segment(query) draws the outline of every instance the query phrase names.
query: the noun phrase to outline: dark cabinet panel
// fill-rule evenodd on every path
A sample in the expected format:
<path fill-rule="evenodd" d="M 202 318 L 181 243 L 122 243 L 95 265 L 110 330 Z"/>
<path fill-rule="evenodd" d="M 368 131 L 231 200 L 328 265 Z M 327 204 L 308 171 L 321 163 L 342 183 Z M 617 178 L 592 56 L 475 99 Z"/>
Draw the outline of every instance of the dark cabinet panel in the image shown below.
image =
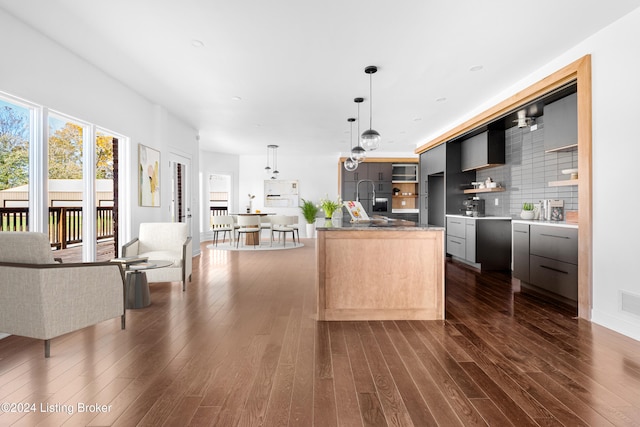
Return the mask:
<path fill-rule="evenodd" d="M 446 164 L 446 144 L 441 144 L 425 152 L 424 161 L 425 161 L 424 168 L 424 173 L 430 175 L 444 172 Z M 427 176 L 424 175 L 421 166 L 421 176 Z"/>
<path fill-rule="evenodd" d="M 513 277 L 514 277 L 526 282 L 530 281 L 529 273 L 530 269 L 529 240 L 530 242 L 529 233 L 529 224 L 515 223 L 512 225 L 513 231 Z"/>
<path fill-rule="evenodd" d="M 545 151 L 559 151 L 565 149 L 572 149 L 577 147 L 577 94 L 574 93 L 550 104 L 544 106 L 544 143 Z"/>
<path fill-rule="evenodd" d="M 498 129 L 490 129 L 486 131 L 462 141 L 461 169 L 465 171 L 477 169 L 505 163 L 505 131 Z"/>
<path fill-rule="evenodd" d="M 344 182 L 351 181 L 357 182 L 362 179 L 368 179 L 369 164 L 365 163 L 360 163 L 355 171 L 349 171 L 343 170 L 342 174 Z"/>
<path fill-rule="evenodd" d="M 387 182 L 391 183 L 392 177 L 392 163 L 370 163 L 368 166 L 368 179 L 378 182 Z"/>
<path fill-rule="evenodd" d="M 558 295 L 573 301 L 577 301 L 578 294 L 577 283 L 577 265 L 534 255 L 531 255 L 530 259 L 531 265 L 530 275 L 531 283 L 540 288 Z"/>
<path fill-rule="evenodd" d="M 536 225 L 530 225 L 530 254 L 553 259 L 560 261 L 574 264 L 578 264 L 578 230 L 570 228 L 556 227 Z"/>

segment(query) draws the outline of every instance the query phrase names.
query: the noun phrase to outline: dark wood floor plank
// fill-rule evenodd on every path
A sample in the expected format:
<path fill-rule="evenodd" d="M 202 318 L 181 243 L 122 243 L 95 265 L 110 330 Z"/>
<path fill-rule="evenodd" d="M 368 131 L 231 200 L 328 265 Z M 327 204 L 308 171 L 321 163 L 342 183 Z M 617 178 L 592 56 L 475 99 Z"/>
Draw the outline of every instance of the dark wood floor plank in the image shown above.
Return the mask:
<path fill-rule="evenodd" d="M 53 339 L 51 359 L 42 358 L 42 341 L 13 336 L 0 340 L 0 401 L 75 404 L 83 400 L 112 406 L 108 413 L 0 413 L 0 425 L 89 425 L 93 426 L 168 425 L 221 426 L 247 425 L 338 426 L 443 425 L 637 426 L 640 415 L 640 342 L 574 316 L 575 311 L 521 292 L 508 272 L 481 272 L 457 262 L 446 262 L 446 321 L 322 322 L 315 321 L 315 240 L 303 239 L 304 247 L 291 250 L 232 252 L 208 249 L 204 241 L 193 264 L 193 278 L 183 293 L 179 283 L 150 283 L 152 305 L 143 309 L 127 310 L 127 329 L 122 332 L 117 318 Z"/>
<path fill-rule="evenodd" d="M 368 322 L 360 322 L 355 326 L 362 342 L 365 354 L 382 408 L 388 424 L 400 426 L 409 426 L 413 425 L 410 415 L 394 380 L 393 376 L 389 370 L 383 355 L 375 339 Z"/>
<path fill-rule="evenodd" d="M 390 373 L 406 407 L 411 419 L 415 425 L 436 425 L 437 421 L 432 413 L 432 409 L 416 385 L 414 380 L 407 369 L 393 344 L 390 339 L 385 328 L 381 322 L 370 322 L 370 326 Z M 453 416 L 449 421 L 453 425 L 458 422 L 457 417 Z M 438 403 L 444 403 L 440 400 L 432 403 L 435 408 Z M 445 402 L 444 409 L 446 410 L 448 405 Z"/>

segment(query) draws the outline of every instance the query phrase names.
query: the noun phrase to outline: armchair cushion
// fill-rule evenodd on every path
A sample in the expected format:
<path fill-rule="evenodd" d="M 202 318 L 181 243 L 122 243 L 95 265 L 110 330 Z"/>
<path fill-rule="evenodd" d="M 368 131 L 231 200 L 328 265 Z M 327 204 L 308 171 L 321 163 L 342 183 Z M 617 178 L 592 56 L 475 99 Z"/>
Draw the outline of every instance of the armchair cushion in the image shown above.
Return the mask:
<path fill-rule="evenodd" d="M 143 256 L 153 260 L 164 260 L 174 263 L 167 267 L 145 271 L 148 282 L 158 282 L 181 281 L 185 291 L 187 281 L 191 280 L 192 264 L 192 246 L 191 239 L 188 235 L 187 223 L 141 223 L 138 237 L 123 246 L 122 256 Z"/>
<path fill-rule="evenodd" d="M 45 357 L 49 356 L 49 339 L 116 317 L 121 316 L 121 328 L 125 327 L 124 286 L 124 274 L 120 265 L 116 263 L 81 263 L 59 264 L 53 258 L 48 237 L 43 233 L 23 232 L 0 232 L 0 321 L 0 332 L 45 340 Z"/>

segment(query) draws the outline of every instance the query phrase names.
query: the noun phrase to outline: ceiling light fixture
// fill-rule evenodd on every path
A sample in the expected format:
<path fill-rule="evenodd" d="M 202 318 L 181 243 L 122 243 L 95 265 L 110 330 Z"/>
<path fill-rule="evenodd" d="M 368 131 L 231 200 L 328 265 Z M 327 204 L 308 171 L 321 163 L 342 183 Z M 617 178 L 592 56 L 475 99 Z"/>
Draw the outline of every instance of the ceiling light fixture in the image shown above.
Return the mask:
<path fill-rule="evenodd" d="M 273 149 L 274 165 L 273 175 L 272 175 L 271 179 L 277 179 L 278 177 L 279 172 L 277 168 L 277 151 L 278 145 L 269 145 L 268 147 L 272 149 Z"/>
<path fill-rule="evenodd" d="M 369 74 L 370 80 L 370 96 L 369 100 L 370 108 L 370 124 L 369 129 L 362 133 L 361 137 L 364 148 L 370 151 L 377 149 L 379 145 L 381 138 L 380 134 L 372 128 L 372 74 L 377 72 L 377 66 L 369 66 L 364 69 L 365 73 Z"/>
<path fill-rule="evenodd" d="M 351 149 L 351 158 L 358 163 L 361 163 L 366 157 L 366 150 L 359 144 Z M 358 113 L 357 112 L 358 130 L 358 135 L 360 135 L 360 129 L 359 125 L 360 121 L 359 116 L 359 106 L 364 100 L 364 98 L 359 97 L 354 99 L 354 101 L 357 105 L 357 109 Z"/>
<path fill-rule="evenodd" d="M 345 160 L 344 164 L 344 168 L 348 171 L 353 171 L 357 169 L 358 165 L 358 161 L 354 160 L 354 159 L 350 157 Z M 357 119 L 353 118 L 349 118 L 347 119 L 350 124 L 350 146 L 351 150 L 353 150 L 353 146 L 352 142 L 353 136 L 353 122 Z"/>
<path fill-rule="evenodd" d="M 196 39 L 194 39 L 191 41 L 191 45 L 196 48 L 200 48 L 204 47 L 204 43 L 200 40 Z"/>
<path fill-rule="evenodd" d="M 271 169 L 270 165 L 269 160 L 271 145 L 268 145 L 267 148 L 267 165 L 265 168 L 265 173 L 266 175 L 270 175 L 271 173 Z"/>
<path fill-rule="evenodd" d="M 516 123 L 519 128 L 523 128 L 534 125 L 535 123 L 535 117 L 529 117 L 525 114 L 527 114 L 526 110 L 521 110 L 517 112 L 517 120 L 512 121 Z"/>

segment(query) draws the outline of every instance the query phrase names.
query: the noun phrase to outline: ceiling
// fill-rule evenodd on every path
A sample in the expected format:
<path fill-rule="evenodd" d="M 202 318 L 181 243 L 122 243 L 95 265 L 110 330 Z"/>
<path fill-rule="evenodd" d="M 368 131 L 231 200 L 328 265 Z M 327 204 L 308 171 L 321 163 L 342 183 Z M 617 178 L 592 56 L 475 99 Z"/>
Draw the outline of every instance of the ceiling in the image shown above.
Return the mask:
<path fill-rule="evenodd" d="M 373 108 L 373 128 L 383 135 L 379 153 L 408 153 L 456 123 L 462 115 L 640 5 L 640 0 L 605 2 L 598 0 L 540 0 L 529 4 L 510 0 L 402 1 L 375 0 L 321 1 L 283 0 L 121 0 L 97 1 L 75 0 L 0 0 L 0 7 L 75 53 L 153 102 L 163 106 L 199 131 L 201 149 L 235 154 L 266 153 L 267 144 L 279 144 L 279 154 L 310 154 L 347 153 L 350 148 L 349 117 L 356 117 L 355 96 L 366 98 L 360 109 L 360 133 L 369 127 L 369 108 Z M 378 65 L 378 72 L 372 75 L 373 103 L 369 103 L 369 76 L 363 72 L 367 65 Z"/>

